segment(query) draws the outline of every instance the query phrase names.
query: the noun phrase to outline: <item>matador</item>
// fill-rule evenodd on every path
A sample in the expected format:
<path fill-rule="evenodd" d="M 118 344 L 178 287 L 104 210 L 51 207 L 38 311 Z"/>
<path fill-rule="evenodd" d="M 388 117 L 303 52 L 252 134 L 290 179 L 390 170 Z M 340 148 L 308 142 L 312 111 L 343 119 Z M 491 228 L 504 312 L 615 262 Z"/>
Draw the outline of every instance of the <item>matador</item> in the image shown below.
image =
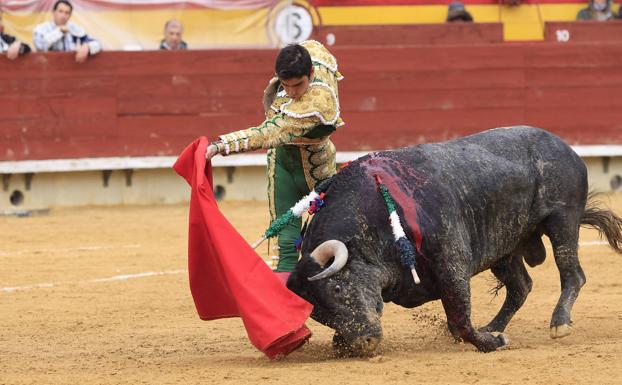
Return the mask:
<path fill-rule="evenodd" d="M 225 155 L 262 149 L 267 149 L 268 196 L 271 219 L 274 220 L 285 213 L 299 200 L 310 192 L 316 184 L 332 176 L 336 171 L 335 147 L 328 137 L 344 123 L 340 116 L 338 81 L 342 79 L 335 57 L 319 42 L 310 40 L 299 44 L 289 45 L 280 51 L 275 64 L 276 74 L 264 92 L 263 101 L 266 119 L 258 126 L 222 135 L 208 147 L 206 155 L 208 159 L 218 153 Z M 284 281 L 297 263 L 299 256 L 295 243 L 300 234 L 301 218 L 297 218 L 280 232 L 278 238 L 279 259 L 276 271 Z"/>

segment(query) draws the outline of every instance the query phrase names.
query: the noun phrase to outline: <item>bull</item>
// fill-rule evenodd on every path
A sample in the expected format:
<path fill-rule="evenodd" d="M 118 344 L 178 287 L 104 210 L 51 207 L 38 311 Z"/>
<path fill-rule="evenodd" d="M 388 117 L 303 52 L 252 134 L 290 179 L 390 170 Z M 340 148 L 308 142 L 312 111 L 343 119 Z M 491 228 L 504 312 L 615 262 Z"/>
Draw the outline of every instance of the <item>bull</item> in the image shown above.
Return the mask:
<path fill-rule="evenodd" d="M 333 177 L 325 190 L 325 206 L 314 216 L 305 233 L 301 258 L 287 283 L 288 288 L 314 305 L 311 318 L 335 330 L 333 343 L 340 353 L 351 355 L 372 355 L 382 339 L 381 317 L 384 303 L 392 302 L 407 308 L 419 306 L 429 301 L 440 299 L 447 317 L 448 329 L 455 338 L 469 342 L 482 352 L 491 352 L 509 343 L 502 331 L 525 301 L 533 285 L 524 262 L 533 267 L 544 262 L 547 253 L 541 237 L 545 235 L 550 239 L 561 282 L 561 293 L 550 323 L 551 338 L 561 338 L 571 333 L 571 309 L 586 279 L 578 258 L 578 240 L 580 226 L 593 227 L 604 235 L 615 252 L 622 253 L 622 220 L 608 209 L 599 208 L 588 195 L 587 170 L 581 158 L 557 136 L 538 128 L 517 126 L 495 129 L 443 143 L 423 144 L 403 149 L 372 153 L 356 160 Z M 506 297 L 498 313 L 487 325 L 477 329 L 471 323 L 470 277 L 489 269 L 506 289 Z M 394 242 L 387 211 L 376 185 L 376 177 L 381 177 L 397 202 L 397 212 L 411 241 L 417 244 L 416 260 L 420 283 L 415 284 L 409 268 L 402 265 L 400 253 Z"/>

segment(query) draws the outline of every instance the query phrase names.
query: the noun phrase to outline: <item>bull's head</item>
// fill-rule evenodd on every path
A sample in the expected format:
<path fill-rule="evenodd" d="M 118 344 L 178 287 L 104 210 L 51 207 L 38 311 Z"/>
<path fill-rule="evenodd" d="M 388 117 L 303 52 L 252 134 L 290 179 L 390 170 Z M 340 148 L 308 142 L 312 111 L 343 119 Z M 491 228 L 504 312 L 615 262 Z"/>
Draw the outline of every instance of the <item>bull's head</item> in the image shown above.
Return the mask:
<path fill-rule="evenodd" d="M 361 258 L 353 258 L 352 254 L 362 253 L 355 245 L 362 243 L 349 241 L 347 247 L 344 242 L 337 240 L 330 240 L 303 248 L 303 256 L 287 283 L 288 288 L 314 305 L 311 318 L 336 330 L 332 343 L 340 355 L 372 355 L 376 350 L 382 338 L 382 330 L 380 320 L 383 307 L 381 273 L 380 269 Z"/>

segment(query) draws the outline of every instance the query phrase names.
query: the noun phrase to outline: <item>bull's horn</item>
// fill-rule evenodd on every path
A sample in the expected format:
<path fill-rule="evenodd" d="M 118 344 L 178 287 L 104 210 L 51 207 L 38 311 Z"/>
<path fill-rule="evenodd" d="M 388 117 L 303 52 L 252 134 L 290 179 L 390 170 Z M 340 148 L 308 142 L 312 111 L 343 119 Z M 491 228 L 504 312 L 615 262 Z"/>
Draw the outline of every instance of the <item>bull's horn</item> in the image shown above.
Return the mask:
<path fill-rule="evenodd" d="M 329 277 L 341 270 L 348 260 L 348 252 L 347 248 L 343 242 L 336 240 L 328 240 L 316 247 L 310 255 L 317 262 L 323 267 L 334 255 L 334 261 L 328 268 L 314 276 L 308 278 L 309 281 L 317 280 Z"/>

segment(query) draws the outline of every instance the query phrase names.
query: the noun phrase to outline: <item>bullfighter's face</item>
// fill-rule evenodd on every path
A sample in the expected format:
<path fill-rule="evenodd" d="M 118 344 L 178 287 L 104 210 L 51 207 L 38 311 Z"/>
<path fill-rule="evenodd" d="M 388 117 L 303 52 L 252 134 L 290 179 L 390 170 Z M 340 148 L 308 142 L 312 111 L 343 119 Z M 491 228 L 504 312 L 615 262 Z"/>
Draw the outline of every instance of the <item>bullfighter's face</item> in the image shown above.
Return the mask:
<path fill-rule="evenodd" d="M 298 99 L 307 92 L 310 82 L 314 76 L 314 72 L 312 68 L 310 76 L 306 76 L 296 77 L 288 79 L 280 79 L 281 84 L 287 95 L 289 97 L 293 99 Z"/>
<path fill-rule="evenodd" d="M 374 354 L 382 338 L 382 329 L 380 320 L 383 308 L 383 303 L 380 289 L 381 285 L 378 278 L 380 274 L 367 264 L 354 260 L 349 263 L 333 276 L 313 281 L 307 279 L 325 269 L 307 254 L 301 259 L 287 284 L 288 288 L 309 302 L 314 306 L 311 317 L 318 322 L 335 329 L 333 344 L 338 354 L 348 356 L 368 356 Z"/>

